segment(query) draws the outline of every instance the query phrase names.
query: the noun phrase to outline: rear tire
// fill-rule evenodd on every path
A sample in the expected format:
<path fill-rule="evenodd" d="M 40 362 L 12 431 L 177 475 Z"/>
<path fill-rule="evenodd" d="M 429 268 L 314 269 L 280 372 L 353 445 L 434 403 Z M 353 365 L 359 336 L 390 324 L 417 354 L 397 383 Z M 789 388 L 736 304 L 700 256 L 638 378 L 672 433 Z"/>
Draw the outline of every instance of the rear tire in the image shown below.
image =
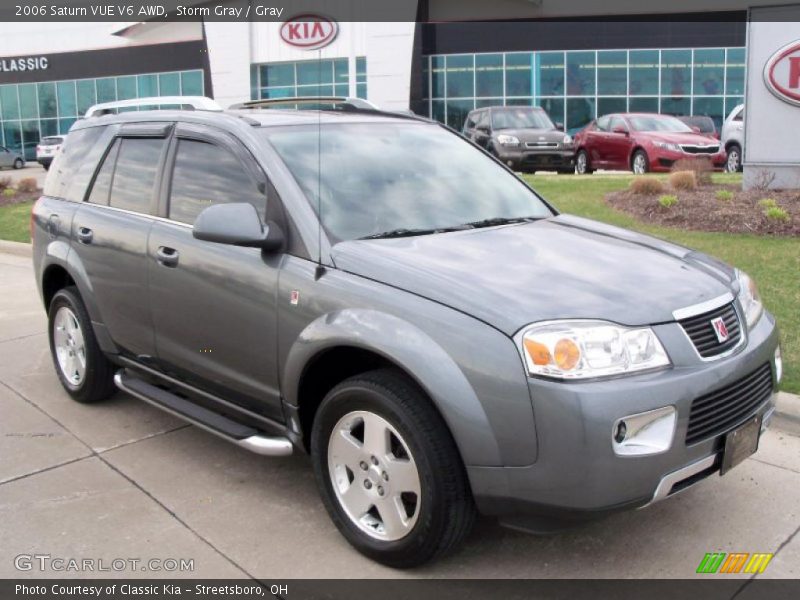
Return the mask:
<path fill-rule="evenodd" d="M 649 158 L 644 150 L 637 150 L 633 155 L 631 162 L 631 168 L 633 173 L 637 175 L 642 175 L 648 173 L 650 170 Z"/>
<path fill-rule="evenodd" d="M 355 376 L 339 384 L 328 393 L 319 408 L 311 433 L 311 452 L 316 479 L 325 506 L 336 527 L 358 551 L 376 561 L 395 568 L 407 568 L 421 565 L 454 549 L 471 531 L 476 513 L 464 467 L 454 441 L 442 418 L 419 388 L 400 373 L 389 369 L 382 369 Z"/>
<path fill-rule="evenodd" d="M 592 174 L 595 171 L 591 168 L 588 153 L 584 150 L 579 150 L 576 156 L 576 165 L 575 170 L 577 174 L 582 175 Z"/>
<path fill-rule="evenodd" d="M 13 168 L 17 170 L 24 168 L 24 162 L 22 159 L 18 158 L 14 161 Z"/>
<path fill-rule="evenodd" d="M 101 401 L 112 395 L 116 389 L 113 380 L 114 370 L 113 366 L 100 349 L 93 331 L 90 318 L 75 286 L 70 286 L 59 290 L 54 296 L 48 309 L 49 325 L 49 343 L 56 373 L 62 385 L 74 400 L 83 403 L 93 403 Z"/>
<path fill-rule="evenodd" d="M 732 144 L 728 147 L 727 152 L 728 156 L 725 168 L 726 172 L 733 173 L 742 171 L 741 148 L 738 144 Z"/>

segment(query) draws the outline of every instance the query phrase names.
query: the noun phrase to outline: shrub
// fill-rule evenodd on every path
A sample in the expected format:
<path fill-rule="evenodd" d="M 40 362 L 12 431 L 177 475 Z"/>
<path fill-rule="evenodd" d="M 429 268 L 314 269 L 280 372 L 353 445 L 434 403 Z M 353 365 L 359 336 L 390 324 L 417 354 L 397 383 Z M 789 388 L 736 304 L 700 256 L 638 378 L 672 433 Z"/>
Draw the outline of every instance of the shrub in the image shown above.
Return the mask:
<path fill-rule="evenodd" d="M 715 194 L 717 200 L 724 201 L 728 201 L 732 200 L 734 195 L 732 191 L 726 190 L 717 190 Z"/>
<path fill-rule="evenodd" d="M 12 183 L 12 179 L 9 177 L 3 177 L 1 178 L 0 179 L 0 191 L 2 191 L 6 189 L 11 187 Z"/>
<path fill-rule="evenodd" d="M 763 208 L 767 209 L 776 208 L 778 207 L 776 201 L 771 198 L 765 198 L 760 200 L 759 200 L 758 204 Z"/>
<path fill-rule="evenodd" d="M 647 176 L 641 176 L 633 179 L 630 185 L 630 189 L 634 194 L 653 195 L 661 193 L 664 191 L 664 186 L 661 180 Z"/>
<path fill-rule="evenodd" d="M 669 208 L 676 204 L 678 200 L 677 196 L 673 195 L 662 195 L 658 201 L 661 206 L 665 208 Z"/>
<path fill-rule="evenodd" d="M 16 194 L 16 190 L 12 188 L 9 187 L 4 189 L 2 193 L 4 197 L 12 197 Z"/>
<path fill-rule="evenodd" d="M 670 186 L 674 189 L 679 190 L 695 190 L 697 186 L 697 179 L 694 171 L 678 171 L 670 174 L 669 179 Z"/>
<path fill-rule="evenodd" d="M 17 190 L 21 193 L 32 193 L 38 190 L 38 185 L 36 179 L 32 177 L 24 178 L 19 181 L 17 185 Z"/>
<path fill-rule="evenodd" d="M 711 184 L 711 177 L 713 170 L 713 165 L 708 159 L 702 158 L 694 158 L 690 159 L 680 159 L 673 164 L 672 168 L 672 172 L 679 172 L 690 171 L 694 173 L 697 185 L 707 185 Z"/>
<path fill-rule="evenodd" d="M 784 222 L 789 221 L 790 218 L 788 212 L 784 209 L 776 206 L 772 206 L 765 209 L 764 214 L 767 219 L 777 221 Z"/>

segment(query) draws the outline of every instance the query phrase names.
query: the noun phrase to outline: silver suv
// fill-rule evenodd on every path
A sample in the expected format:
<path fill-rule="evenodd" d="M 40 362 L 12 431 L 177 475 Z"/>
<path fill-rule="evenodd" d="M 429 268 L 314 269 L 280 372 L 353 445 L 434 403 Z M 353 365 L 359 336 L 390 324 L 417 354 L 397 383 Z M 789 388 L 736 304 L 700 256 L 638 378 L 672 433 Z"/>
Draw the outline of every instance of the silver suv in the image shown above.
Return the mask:
<path fill-rule="evenodd" d="M 396 568 L 422 564 L 454 548 L 465 538 L 477 513 L 498 517 L 507 526 L 545 532 L 618 510 L 645 506 L 673 495 L 704 478 L 726 472 L 755 451 L 773 410 L 773 397 L 782 369 L 777 328 L 749 276 L 704 254 L 623 229 L 560 213 L 487 152 L 437 123 L 343 103 L 328 110 L 259 110 L 262 101 L 227 110 L 148 111 L 90 116 L 76 123 L 49 173 L 44 194 L 32 210 L 35 275 L 49 319 L 49 337 L 55 371 L 68 394 L 81 403 L 99 402 L 120 389 L 253 452 L 272 457 L 309 452 L 324 505 L 344 537 L 365 555 Z"/>
<path fill-rule="evenodd" d="M 723 124 L 721 131 L 721 142 L 727 153 L 726 171 L 730 172 L 737 172 L 742 170 L 743 163 L 744 135 L 744 126 L 745 109 L 744 105 L 737 105 L 730 113 Z"/>

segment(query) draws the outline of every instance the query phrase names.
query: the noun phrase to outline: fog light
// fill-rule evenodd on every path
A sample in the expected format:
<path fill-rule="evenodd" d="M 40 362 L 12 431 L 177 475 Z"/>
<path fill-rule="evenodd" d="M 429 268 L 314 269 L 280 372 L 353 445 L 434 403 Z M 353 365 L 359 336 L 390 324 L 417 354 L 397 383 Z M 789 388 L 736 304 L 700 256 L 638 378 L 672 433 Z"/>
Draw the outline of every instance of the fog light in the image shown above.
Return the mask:
<path fill-rule="evenodd" d="M 664 452 L 670 448 L 674 434 L 677 418 L 675 407 L 669 406 L 638 414 L 627 416 L 617 421 L 612 431 L 612 446 L 615 454 L 622 456 L 638 456 L 655 454 Z"/>
<path fill-rule="evenodd" d="M 782 362 L 781 349 L 779 345 L 776 349 L 774 357 L 776 377 L 777 383 L 780 383 L 782 376 L 782 370 L 783 372 Z"/>

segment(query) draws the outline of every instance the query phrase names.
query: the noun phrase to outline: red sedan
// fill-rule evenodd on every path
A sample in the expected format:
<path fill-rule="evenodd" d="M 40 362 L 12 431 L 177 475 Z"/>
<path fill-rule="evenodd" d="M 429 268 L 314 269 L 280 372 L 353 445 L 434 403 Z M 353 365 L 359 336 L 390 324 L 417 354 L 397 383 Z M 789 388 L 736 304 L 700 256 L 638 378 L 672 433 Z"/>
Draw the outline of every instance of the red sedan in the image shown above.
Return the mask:
<path fill-rule="evenodd" d="M 637 174 L 669 171 L 677 159 L 704 158 L 711 161 L 715 169 L 722 169 L 726 162 L 726 154 L 719 141 L 710 136 L 704 135 L 672 116 L 644 113 L 608 114 L 589 124 L 574 136 L 576 171 L 581 174 L 588 174 L 597 169 L 614 169 L 631 170 Z"/>

